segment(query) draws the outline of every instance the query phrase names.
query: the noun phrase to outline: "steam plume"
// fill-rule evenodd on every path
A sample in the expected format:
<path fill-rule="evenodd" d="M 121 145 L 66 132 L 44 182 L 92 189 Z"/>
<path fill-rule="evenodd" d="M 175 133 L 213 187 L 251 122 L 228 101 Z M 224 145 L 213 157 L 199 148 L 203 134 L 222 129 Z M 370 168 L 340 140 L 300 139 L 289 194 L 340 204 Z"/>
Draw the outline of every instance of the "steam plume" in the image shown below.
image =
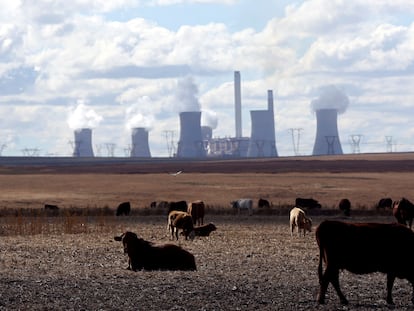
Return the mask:
<path fill-rule="evenodd" d="M 96 128 L 103 119 L 100 115 L 99 115 L 92 109 L 87 107 L 82 100 L 78 100 L 78 104 L 69 114 L 67 121 L 70 128 L 75 130 L 85 128 Z"/>
<path fill-rule="evenodd" d="M 328 85 L 321 88 L 321 95 L 316 99 L 312 100 L 311 105 L 313 111 L 325 109 L 335 109 L 339 113 L 345 112 L 349 104 L 349 99 L 347 95 L 337 87 L 333 85 Z"/>
<path fill-rule="evenodd" d="M 150 112 L 151 102 L 149 96 L 144 96 L 139 99 L 138 102 L 128 107 L 125 112 L 126 118 L 126 125 L 127 129 L 131 129 L 139 127 L 143 127 L 144 128 L 149 129 L 153 126 L 154 120 L 154 116 Z"/>
<path fill-rule="evenodd" d="M 200 111 L 200 105 L 197 97 L 198 93 L 198 88 L 194 82 L 192 77 L 187 77 L 178 81 L 177 85 L 177 89 L 176 96 L 177 102 L 178 112 L 196 111 Z"/>
<path fill-rule="evenodd" d="M 212 129 L 216 129 L 216 128 L 218 124 L 218 120 L 216 112 L 209 110 L 204 110 L 203 108 L 201 116 L 201 124 L 204 126 L 208 126 L 212 128 Z"/>

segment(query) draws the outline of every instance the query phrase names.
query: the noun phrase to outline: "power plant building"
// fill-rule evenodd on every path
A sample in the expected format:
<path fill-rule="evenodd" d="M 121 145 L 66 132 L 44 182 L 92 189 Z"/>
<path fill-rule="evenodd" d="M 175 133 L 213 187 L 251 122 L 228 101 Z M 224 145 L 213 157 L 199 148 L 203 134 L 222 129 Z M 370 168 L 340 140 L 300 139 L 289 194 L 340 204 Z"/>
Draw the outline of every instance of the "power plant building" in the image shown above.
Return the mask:
<path fill-rule="evenodd" d="M 133 128 L 132 131 L 132 145 L 130 157 L 138 157 L 149 158 L 151 157 L 150 148 L 149 150 L 148 132 L 145 128 L 141 127 L 137 127 L 139 128 Z"/>
<path fill-rule="evenodd" d="M 192 111 L 188 112 L 180 112 L 180 138 L 178 142 L 177 153 L 177 157 L 182 158 L 202 158 L 206 156 L 206 152 L 203 140 L 201 126 L 201 111 Z"/>
<path fill-rule="evenodd" d="M 79 129 L 75 130 L 74 135 L 75 140 L 74 142 L 74 146 L 73 157 L 94 157 L 94 155 L 92 145 L 92 130 L 88 128 L 82 128 L 84 129 Z"/>
<path fill-rule="evenodd" d="M 316 111 L 317 125 L 316 132 L 316 136 L 312 155 L 324 155 L 343 154 L 338 132 L 337 119 L 338 113 L 337 109 L 320 109 Z"/>

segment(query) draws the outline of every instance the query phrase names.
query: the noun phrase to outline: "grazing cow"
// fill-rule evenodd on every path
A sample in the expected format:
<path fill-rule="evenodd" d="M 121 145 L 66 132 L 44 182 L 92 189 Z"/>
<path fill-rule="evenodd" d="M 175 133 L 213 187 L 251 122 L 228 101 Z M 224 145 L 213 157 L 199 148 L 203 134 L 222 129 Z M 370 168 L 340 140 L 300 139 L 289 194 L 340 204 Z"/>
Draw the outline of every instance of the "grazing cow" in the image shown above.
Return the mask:
<path fill-rule="evenodd" d="M 393 208 L 392 207 L 392 203 L 393 203 L 391 198 L 381 198 L 378 203 L 377 205 L 377 209 Z"/>
<path fill-rule="evenodd" d="M 249 215 L 252 215 L 253 209 L 253 200 L 251 199 L 239 199 L 235 201 L 232 201 L 231 203 L 232 207 L 236 209 L 237 209 L 239 215 L 241 212 L 241 210 L 247 210 Z"/>
<path fill-rule="evenodd" d="M 310 209 L 317 208 L 321 208 L 321 204 L 316 200 L 312 198 L 296 198 L 295 201 L 295 206 L 301 208 L 306 208 Z"/>
<path fill-rule="evenodd" d="M 303 229 L 303 236 L 305 236 L 307 231 L 311 232 L 312 224 L 312 223 L 311 219 L 306 216 L 304 211 L 298 207 L 294 207 L 290 212 L 290 224 L 291 236 L 293 236 L 293 232 L 296 226 L 299 238 L 301 236 L 301 232 Z"/>
<path fill-rule="evenodd" d="M 120 216 L 123 215 L 128 216 L 130 214 L 131 208 L 130 202 L 124 202 L 118 205 L 116 212 L 116 216 Z"/>
<path fill-rule="evenodd" d="M 44 207 L 45 210 L 52 211 L 58 211 L 59 209 L 60 208 L 56 205 L 49 204 L 45 204 Z"/>
<path fill-rule="evenodd" d="M 194 227 L 195 236 L 209 236 L 211 232 L 216 231 L 217 229 L 217 227 L 212 223 L 210 223 L 208 224 L 196 227 Z"/>
<path fill-rule="evenodd" d="M 258 207 L 261 208 L 269 208 L 270 206 L 270 205 L 269 201 L 265 199 L 259 198 L 258 203 Z"/>
<path fill-rule="evenodd" d="M 179 201 L 175 202 L 169 202 L 168 210 L 168 214 L 172 211 L 180 211 L 187 212 L 188 208 L 187 202 L 185 201 Z"/>
<path fill-rule="evenodd" d="M 191 215 L 186 212 L 178 211 L 171 211 L 168 216 L 168 225 L 167 230 L 171 231 L 172 239 L 174 239 L 174 234 L 175 236 L 178 241 L 178 232 L 180 228 L 187 241 L 188 236 L 191 240 L 194 239 L 195 234 L 194 230 L 193 221 Z"/>
<path fill-rule="evenodd" d="M 341 199 L 338 205 L 339 205 L 339 209 L 343 212 L 345 216 L 350 216 L 351 204 L 351 203 L 349 199 L 343 198 L 345 199 Z"/>
<path fill-rule="evenodd" d="M 320 288 L 318 298 L 318 302 L 322 304 L 325 302 L 325 296 L 329 283 L 332 283 L 343 305 L 349 303 L 341 291 L 339 281 L 339 271 L 345 269 L 352 273 L 361 274 L 380 272 L 387 274 L 387 295 L 386 302 L 393 305 L 392 292 L 393 285 L 395 278 L 407 279 L 413 285 L 413 292 L 412 301 L 414 304 L 414 253 L 411 246 L 414 246 L 414 233 L 407 228 L 399 224 L 361 223 L 349 223 L 338 221 L 324 220 L 316 230 L 316 239 L 319 247 L 320 255 L 318 269 Z M 326 268 L 324 272 L 322 270 L 323 262 L 325 262 Z"/>
<path fill-rule="evenodd" d="M 129 258 L 129 264 L 128 268 L 134 271 L 141 270 L 188 270 L 192 271 L 196 270 L 195 258 L 191 253 L 176 245 L 171 244 L 167 244 L 156 246 L 152 243 L 137 237 L 138 236 L 134 233 L 128 231 L 119 236 L 113 238 L 117 241 L 122 241 L 125 253 L 127 253 Z"/>
<path fill-rule="evenodd" d="M 199 200 L 192 202 L 189 204 L 187 212 L 192 216 L 193 222 L 194 225 L 198 224 L 199 225 L 203 225 L 205 210 L 205 205 L 203 201 Z"/>
<path fill-rule="evenodd" d="M 414 216 L 414 204 L 405 198 L 403 198 L 398 201 L 394 202 L 393 207 L 393 214 L 394 216 L 400 224 L 407 225 L 407 221 L 410 229 L 411 229 Z"/>

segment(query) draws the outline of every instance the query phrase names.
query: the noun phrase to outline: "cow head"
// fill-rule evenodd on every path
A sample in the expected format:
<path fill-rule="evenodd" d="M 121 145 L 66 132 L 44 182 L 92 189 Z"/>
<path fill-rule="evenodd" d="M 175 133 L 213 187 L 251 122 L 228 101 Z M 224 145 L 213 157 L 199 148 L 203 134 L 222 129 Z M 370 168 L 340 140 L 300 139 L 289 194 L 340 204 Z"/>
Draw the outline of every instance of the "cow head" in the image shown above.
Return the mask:
<path fill-rule="evenodd" d="M 312 220 L 309 218 L 305 218 L 304 223 L 304 230 L 306 230 L 310 232 L 312 231 Z"/>
<path fill-rule="evenodd" d="M 130 244 L 134 242 L 132 241 L 137 241 L 138 239 L 137 235 L 135 233 L 127 231 L 120 236 L 115 236 L 114 239 L 116 241 L 122 241 L 124 249 L 124 253 L 128 253 L 128 244 Z"/>

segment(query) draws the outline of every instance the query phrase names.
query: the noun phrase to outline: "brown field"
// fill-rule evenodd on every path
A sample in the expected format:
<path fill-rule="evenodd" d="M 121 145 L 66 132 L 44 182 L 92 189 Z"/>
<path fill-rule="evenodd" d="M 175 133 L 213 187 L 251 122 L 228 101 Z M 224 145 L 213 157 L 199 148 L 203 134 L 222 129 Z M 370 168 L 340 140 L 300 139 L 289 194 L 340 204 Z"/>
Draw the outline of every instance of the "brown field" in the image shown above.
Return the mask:
<path fill-rule="evenodd" d="M 349 198 L 352 203 L 351 221 L 394 221 L 389 211 L 378 214 L 374 207 L 379 198 L 388 196 L 394 199 L 404 196 L 414 200 L 413 180 L 414 154 L 395 154 L 386 157 L 382 155 L 284 159 L 249 161 L 180 162 L 151 164 L 143 163 L 94 165 L 69 167 L 51 166 L 0 166 L 0 310 L 312 310 L 390 310 L 384 299 L 386 290 L 385 275 L 379 274 L 356 276 L 346 272 L 340 273 L 341 285 L 350 302 L 349 307 L 342 307 L 332 287 L 328 287 L 327 306 L 318 306 L 315 301 L 318 288 L 317 268 L 318 252 L 313 232 L 304 238 L 291 237 L 288 226 L 287 212 L 297 196 L 316 198 L 323 205 L 322 212 L 311 212 L 315 226 L 326 217 L 342 217 L 336 206 L 340 198 Z M 177 242 L 196 256 L 197 272 L 133 272 L 126 270 L 127 262 L 120 243 L 112 238 L 126 230 L 133 231 L 144 238 L 158 243 Z M 219 229 L 207 238 L 197 238 L 193 241 L 171 241 L 166 231 L 166 215 L 149 209 L 150 202 L 157 200 L 182 200 L 203 199 L 209 207 L 205 222 L 214 222 Z M 235 216 L 229 205 L 230 201 L 240 197 L 267 198 L 274 204 L 271 211 L 264 213 L 256 208 L 253 216 Z M 410 301 L 411 287 L 406 280 L 397 280 L 394 289 L 395 310 L 413 309 Z M 116 217 L 112 215 L 115 208 L 121 201 L 131 201 L 134 215 L 128 217 Z M 41 211 L 45 203 L 56 204 L 62 207 L 58 216 L 45 215 Z M 94 214 L 72 214 L 74 210 L 95 210 Z M 182 174 L 175 177 L 167 174 L 182 169 Z"/>

